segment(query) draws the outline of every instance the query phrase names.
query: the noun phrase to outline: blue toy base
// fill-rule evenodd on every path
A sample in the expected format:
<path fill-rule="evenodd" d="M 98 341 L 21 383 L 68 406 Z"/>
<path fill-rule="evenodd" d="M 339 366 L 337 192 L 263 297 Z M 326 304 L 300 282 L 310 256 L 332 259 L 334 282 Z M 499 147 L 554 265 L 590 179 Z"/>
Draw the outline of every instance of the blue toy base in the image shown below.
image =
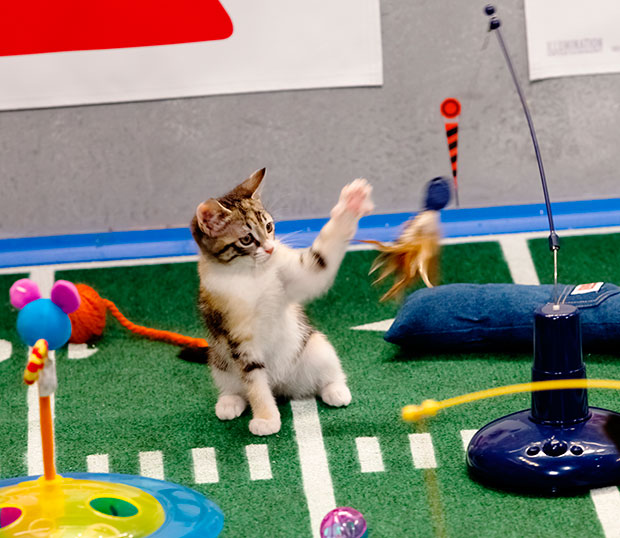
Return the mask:
<path fill-rule="evenodd" d="M 585 421 L 563 428 L 555 426 L 539 424 L 531 420 L 531 410 L 526 410 L 511 414 L 491 422 L 476 433 L 469 444 L 467 452 L 467 464 L 472 477 L 487 485 L 511 491 L 541 495 L 568 495 L 582 493 L 586 490 L 620 484 L 620 452 L 604 431 L 605 424 L 609 416 L 619 414 L 608 410 L 590 407 L 590 417 Z"/>

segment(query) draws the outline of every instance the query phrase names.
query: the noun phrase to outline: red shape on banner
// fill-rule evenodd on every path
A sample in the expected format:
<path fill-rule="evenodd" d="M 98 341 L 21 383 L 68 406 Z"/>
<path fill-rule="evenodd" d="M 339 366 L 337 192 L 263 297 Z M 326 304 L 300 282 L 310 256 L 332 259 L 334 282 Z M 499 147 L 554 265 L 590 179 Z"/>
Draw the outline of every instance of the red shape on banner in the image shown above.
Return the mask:
<path fill-rule="evenodd" d="M 0 3 L 0 20 L 2 24 L 0 35 L 0 56 L 6 56 L 68 51 L 107 49 L 165 45 L 226 39 L 233 33 L 233 26 L 230 17 L 218 0 L 30 0 L 8 0 Z"/>

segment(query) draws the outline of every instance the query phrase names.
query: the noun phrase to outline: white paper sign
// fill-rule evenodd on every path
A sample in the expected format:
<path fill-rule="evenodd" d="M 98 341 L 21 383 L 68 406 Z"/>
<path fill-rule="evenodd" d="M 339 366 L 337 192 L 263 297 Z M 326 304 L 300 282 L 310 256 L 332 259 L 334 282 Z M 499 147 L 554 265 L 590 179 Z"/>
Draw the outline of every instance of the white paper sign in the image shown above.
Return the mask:
<path fill-rule="evenodd" d="M 524 0 L 526 25 L 530 80 L 573 75 L 588 75 L 620 72 L 620 0 Z"/>
<path fill-rule="evenodd" d="M 233 30 L 231 36 L 220 40 L 179 44 L 95 50 L 73 50 L 40 54 L 25 54 L 0 57 L 0 109 L 13 109 L 155 99 L 190 96 L 308 88 L 381 85 L 383 80 L 379 0 L 220 0 L 232 22 Z"/>

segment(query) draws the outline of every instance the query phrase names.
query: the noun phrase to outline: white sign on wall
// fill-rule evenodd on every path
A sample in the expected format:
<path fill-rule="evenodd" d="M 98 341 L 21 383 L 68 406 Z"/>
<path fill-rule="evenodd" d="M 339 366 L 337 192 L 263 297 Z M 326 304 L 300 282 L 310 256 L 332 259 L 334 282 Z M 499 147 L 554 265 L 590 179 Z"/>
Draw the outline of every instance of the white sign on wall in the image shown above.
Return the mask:
<path fill-rule="evenodd" d="M 620 0 L 524 0 L 526 25 L 530 80 L 573 75 L 588 75 L 620 72 Z"/>
<path fill-rule="evenodd" d="M 0 15 L 15 32 L 0 33 L 0 109 L 14 109 L 156 99 L 191 96 L 308 88 L 381 85 L 383 80 L 379 0 L 134 0 L 92 0 L 66 0 L 59 3 L 46 0 L 7 0 L 0 8 Z"/>

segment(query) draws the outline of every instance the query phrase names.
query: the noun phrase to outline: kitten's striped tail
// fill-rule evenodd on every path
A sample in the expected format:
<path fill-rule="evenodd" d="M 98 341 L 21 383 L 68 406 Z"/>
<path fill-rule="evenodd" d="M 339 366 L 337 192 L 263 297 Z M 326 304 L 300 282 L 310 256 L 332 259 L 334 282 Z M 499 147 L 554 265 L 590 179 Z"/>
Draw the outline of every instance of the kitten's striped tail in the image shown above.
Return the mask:
<path fill-rule="evenodd" d="M 209 347 L 185 347 L 179 352 L 178 357 L 188 362 L 205 364 L 208 363 L 209 351 Z"/>

